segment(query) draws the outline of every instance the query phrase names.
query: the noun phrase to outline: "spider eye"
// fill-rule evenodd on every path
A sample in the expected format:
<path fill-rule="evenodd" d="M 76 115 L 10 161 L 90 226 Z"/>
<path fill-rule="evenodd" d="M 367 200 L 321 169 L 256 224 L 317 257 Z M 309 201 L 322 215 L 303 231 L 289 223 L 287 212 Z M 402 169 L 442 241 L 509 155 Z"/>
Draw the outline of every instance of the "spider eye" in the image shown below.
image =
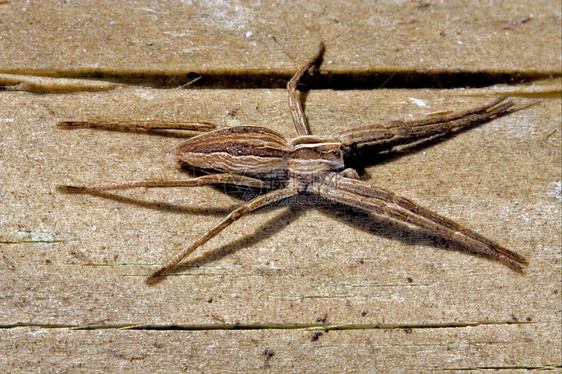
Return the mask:
<path fill-rule="evenodd" d="M 337 149 L 333 151 L 333 154 L 337 156 L 340 156 L 344 154 L 345 152 L 345 147 L 343 145 L 339 145 Z"/>

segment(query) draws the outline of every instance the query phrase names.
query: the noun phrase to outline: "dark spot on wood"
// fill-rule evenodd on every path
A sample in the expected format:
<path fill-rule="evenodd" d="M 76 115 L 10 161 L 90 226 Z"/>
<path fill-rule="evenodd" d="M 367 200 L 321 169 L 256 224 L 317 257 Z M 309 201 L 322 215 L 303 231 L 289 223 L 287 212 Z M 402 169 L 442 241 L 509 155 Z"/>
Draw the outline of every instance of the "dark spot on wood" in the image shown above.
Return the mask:
<path fill-rule="evenodd" d="M 264 350 L 262 354 L 264 357 L 264 368 L 268 368 L 271 367 L 270 360 L 275 354 L 275 352 L 267 349 L 265 350 Z"/>
<path fill-rule="evenodd" d="M 328 322 L 327 317 L 327 315 L 324 315 L 324 317 L 316 319 L 316 322 L 325 324 L 326 323 Z"/>
<path fill-rule="evenodd" d="M 322 337 L 323 333 L 321 332 L 315 332 L 312 337 L 311 340 L 312 342 L 313 340 L 313 342 L 318 340 L 321 335 Z"/>

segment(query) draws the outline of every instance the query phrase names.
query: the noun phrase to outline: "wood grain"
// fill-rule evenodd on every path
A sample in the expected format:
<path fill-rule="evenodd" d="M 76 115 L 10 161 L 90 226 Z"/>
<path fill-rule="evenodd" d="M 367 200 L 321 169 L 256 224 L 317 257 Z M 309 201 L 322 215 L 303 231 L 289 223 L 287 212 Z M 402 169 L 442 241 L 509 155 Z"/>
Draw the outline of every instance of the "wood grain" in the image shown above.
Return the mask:
<path fill-rule="evenodd" d="M 23 0 L 13 0 L 0 5 L 5 21 L 0 26 L 2 32 L 0 70 L 16 74 L 66 75 L 79 74 L 128 74 L 131 79 L 148 80 L 152 74 L 199 72 L 229 73 L 236 72 L 263 74 L 281 72 L 290 76 L 297 70 L 321 41 L 328 42 L 324 68 L 335 72 L 352 71 L 363 73 L 370 71 L 428 71 L 559 72 L 561 40 L 559 36 L 561 3 L 550 0 L 536 0 L 532 5 L 526 0 L 492 2 L 481 0 L 468 4 L 464 1 L 381 1 L 375 4 L 357 1 L 352 3 L 312 1 L 305 4 L 271 0 L 267 3 L 216 0 L 187 2 L 179 1 L 161 3 L 145 0 L 115 4 L 114 0 L 80 0 L 69 2 L 45 1 L 29 3 Z"/>

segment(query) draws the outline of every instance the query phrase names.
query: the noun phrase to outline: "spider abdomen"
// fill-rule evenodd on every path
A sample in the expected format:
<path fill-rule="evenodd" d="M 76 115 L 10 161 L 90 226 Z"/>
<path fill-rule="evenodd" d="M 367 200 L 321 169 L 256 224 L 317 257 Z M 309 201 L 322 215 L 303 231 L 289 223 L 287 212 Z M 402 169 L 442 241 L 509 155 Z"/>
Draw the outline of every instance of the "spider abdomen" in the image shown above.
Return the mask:
<path fill-rule="evenodd" d="M 289 143 L 279 134 L 266 128 L 254 126 L 239 126 L 206 133 L 192 138 L 178 146 L 175 151 L 175 157 L 179 162 L 196 168 L 252 176 L 260 178 L 276 178 L 285 174 L 287 160 L 289 156 L 290 148 Z"/>

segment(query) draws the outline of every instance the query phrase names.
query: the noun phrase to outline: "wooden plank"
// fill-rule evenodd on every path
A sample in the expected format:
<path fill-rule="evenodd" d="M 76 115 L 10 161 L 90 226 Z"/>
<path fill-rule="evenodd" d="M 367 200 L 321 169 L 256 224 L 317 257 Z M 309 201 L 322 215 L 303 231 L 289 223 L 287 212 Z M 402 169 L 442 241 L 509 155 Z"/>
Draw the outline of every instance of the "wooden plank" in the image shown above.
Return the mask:
<path fill-rule="evenodd" d="M 312 372 L 353 373 L 389 372 L 398 373 L 423 372 L 473 372 L 552 373 L 555 367 L 544 367 L 544 359 L 557 360 L 557 353 L 533 344 L 536 334 L 536 325 L 516 325 L 502 326 L 486 325 L 466 328 L 437 328 L 415 329 L 411 332 L 402 329 L 384 330 L 353 330 L 324 332 L 313 342 L 314 331 L 286 330 L 232 331 L 228 330 L 180 331 L 81 330 L 22 328 L 7 331 L 0 335 L 2 354 L 0 362 L 14 372 L 113 371 L 117 368 L 121 372 L 230 372 L 234 373 L 281 372 L 308 373 Z M 539 330 L 556 329 L 556 323 L 550 323 Z M 28 351 L 29 355 L 13 355 L 20 350 Z"/>
<path fill-rule="evenodd" d="M 560 79 L 474 89 L 434 89 L 312 90 L 306 97 L 306 108 L 314 133 L 325 134 L 358 125 L 417 118 L 444 110 L 461 109 L 482 103 L 500 93 L 511 93 L 519 103 L 538 96 L 542 103 L 428 147 L 367 162 L 362 179 L 410 198 L 489 237 L 526 256 L 531 262 L 524 276 L 495 262 L 456 250 L 422 232 L 341 207 L 311 202 L 268 208 L 244 218 L 202 248 L 172 275 L 151 288 L 143 283 L 144 277 L 240 203 L 237 197 L 212 188 L 134 190 L 101 196 L 59 194 L 56 185 L 183 177 L 168 154 L 184 137 L 85 130 L 59 130 L 54 126 L 60 120 L 206 120 L 223 127 L 248 124 L 265 126 L 293 138 L 284 89 L 224 90 L 157 89 L 130 85 L 145 73 L 147 84 L 188 72 L 255 78 L 290 75 L 322 39 L 329 43 L 322 71 L 353 78 L 378 72 L 448 72 L 521 73 L 529 78 L 536 72 L 560 72 L 560 3 L 545 1 L 532 7 L 525 1 L 502 3 L 472 2 L 379 3 L 374 10 L 369 5 L 310 2 L 306 5 L 223 3 L 82 2 L 0 2 L 4 16 L 0 25 L 0 72 L 0 85 L 10 91 L 0 91 L 0 277 L 0 366 L 8 371 L 187 371 L 238 372 L 271 371 L 315 372 L 493 371 L 543 371 L 561 368 L 560 155 Z M 65 78 L 89 76 L 100 71 L 100 81 Z M 113 73 L 119 84 L 106 81 Z"/>
<path fill-rule="evenodd" d="M 208 119 L 221 125 L 264 124 L 290 137 L 292 133 L 283 90 L 204 90 L 194 91 L 133 88 L 96 93 L 35 95 L 19 92 L 3 93 L 0 103 L 2 123 L 2 175 L 10 176 L 2 183 L 2 303 L 3 327 L 35 326 L 9 333 L 19 337 L 54 326 L 45 336 L 69 335 L 68 356 L 79 360 L 81 353 L 72 349 L 75 332 L 67 327 L 93 327 L 100 344 L 122 333 L 125 341 L 130 334 L 117 329 L 132 326 L 169 330 L 171 326 L 203 330 L 238 327 L 265 330 L 289 341 L 302 342 L 300 354 L 305 355 L 312 332 L 302 335 L 283 330 L 288 327 L 318 328 L 355 325 L 369 337 L 370 329 L 428 331 L 418 343 L 432 346 L 431 329 L 449 328 L 457 342 L 476 326 L 495 326 L 493 336 L 503 342 L 510 356 L 491 354 L 485 361 L 468 348 L 466 362 L 446 364 L 446 368 L 481 367 L 556 366 L 559 352 L 560 284 L 559 168 L 560 150 L 560 103 L 553 99 L 391 162 L 367 167 L 365 177 L 369 182 L 390 189 L 473 228 L 530 258 L 530 266 L 524 276 L 494 262 L 445 248 L 441 242 L 410 229 L 339 207 L 325 206 L 275 207 L 250 215 L 212 241 L 173 275 L 152 288 L 143 284 L 144 277 L 176 249 L 182 247 L 238 204 L 237 199 L 211 188 L 129 191 L 105 197 L 58 194 L 56 184 L 120 181 L 181 176 L 167 153 L 181 138 L 87 130 L 61 131 L 54 126 L 58 120 L 112 117 L 150 119 Z M 476 90 L 385 90 L 377 91 L 311 91 L 306 106 L 315 133 L 326 133 L 379 119 L 416 118 L 425 113 L 470 106 L 483 101 Z M 525 329 L 528 346 L 541 347 L 539 356 L 528 360 L 502 336 L 515 328 Z M 354 348 L 343 341 L 351 337 L 344 331 L 329 335 L 344 337 L 334 352 L 346 352 L 352 366 Z M 419 366 L 442 366 L 441 356 L 428 355 Z M 229 339 L 252 341 L 264 331 L 245 339 L 229 331 Z M 131 350 L 131 358 L 149 348 L 142 343 Z M 389 360 L 399 359 L 401 347 L 387 355 Z M 258 348 L 251 365 L 261 362 Z"/>
<path fill-rule="evenodd" d="M 211 73 L 237 72 L 262 74 L 279 72 L 289 75 L 310 53 L 321 39 L 330 44 L 323 68 L 332 72 L 407 71 L 450 71 L 559 72 L 561 63 L 560 50 L 561 6 L 559 1 L 546 0 L 534 1 L 532 5 L 526 0 L 514 0 L 507 2 L 471 1 L 391 1 L 350 3 L 315 1 L 290 3 L 273 1 L 268 3 L 230 1 L 176 2 L 85 0 L 66 2 L 32 2 L 13 0 L 0 4 L 4 20 L 0 25 L 0 73 L 64 75 L 80 73 L 118 74 L 135 73 L 181 74 L 186 72 Z"/>

